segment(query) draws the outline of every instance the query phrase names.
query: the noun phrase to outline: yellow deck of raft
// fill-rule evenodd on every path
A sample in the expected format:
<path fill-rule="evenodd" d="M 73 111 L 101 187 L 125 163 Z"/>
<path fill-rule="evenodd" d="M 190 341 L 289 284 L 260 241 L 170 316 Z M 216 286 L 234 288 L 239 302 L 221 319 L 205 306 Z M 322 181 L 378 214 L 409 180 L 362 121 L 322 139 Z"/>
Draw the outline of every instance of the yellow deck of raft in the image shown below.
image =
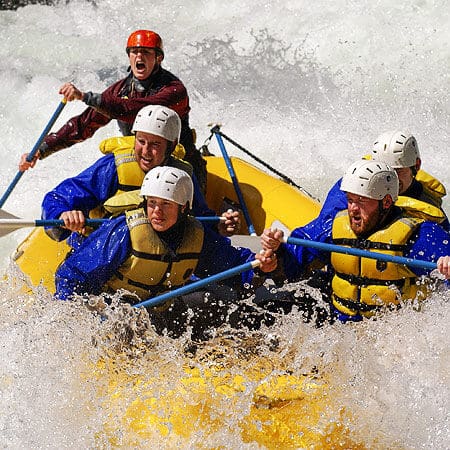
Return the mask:
<path fill-rule="evenodd" d="M 245 368 L 241 373 L 231 372 L 222 367 L 184 367 L 175 384 L 167 384 L 163 377 L 151 378 L 133 377 L 122 372 L 109 380 L 107 391 L 102 394 L 107 398 L 106 406 L 110 414 L 103 430 L 98 436 L 99 441 L 106 441 L 121 448 L 137 448 L 144 442 L 164 442 L 165 448 L 179 448 L 194 440 L 196 448 L 227 448 L 222 445 L 212 445 L 220 434 L 230 435 L 246 444 L 253 443 L 268 449 L 361 449 L 366 447 L 351 432 L 348 425 L 352 417 L 343 409 L 333 408 L 333 393 L 325 380 L 311 376 L 303 375 L 297 376 L 276 371 L 268 367 L 261 360 L 255 363 L 244 364 Z M 98 371 L 98 376 L 110 376 L 116 372 L 106 366 Z M 123 397 L 127 396 L 127 407 L 123 414 Z"/>

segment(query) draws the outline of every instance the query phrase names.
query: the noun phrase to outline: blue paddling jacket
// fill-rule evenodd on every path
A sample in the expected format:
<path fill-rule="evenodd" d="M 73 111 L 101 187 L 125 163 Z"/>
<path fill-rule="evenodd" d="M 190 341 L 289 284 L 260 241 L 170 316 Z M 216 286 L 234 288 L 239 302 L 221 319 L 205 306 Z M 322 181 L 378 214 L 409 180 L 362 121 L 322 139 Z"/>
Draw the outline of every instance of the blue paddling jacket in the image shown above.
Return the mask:
<path fill-rule="evenodd" d="M 42 219 L 47 220 L 59 219 L 64 211 L 81 210 L 87 218 L 90 211 L 99 206 L 115 195 L 119 188 L 119 179 L 114 154 L 110 153 L 102 157 L 78 175 L 64 180 L 55 188 L 44 196 L 42 207 Z M 194 186 L 193 215 L 198 216 L 214 216 L 215 212 L 208 207 L 194 174 L 192 178 Z M 62 228 L 50 228 L 45 228 L 54 240 L 60 241 L 69 237 L 72 231 Z M 69 243 L 76 248 L 79 244 L 75 238 Z"/>
<path fill-rule="evenodd" d="M 67 301 L 73 294 L 93 294 L 97 295 L 103 292 L 103 287 L 117 272 L 119 268 L 129 257 L 132 251 L 130 232 L 125 216 L 121 215 L 105 222 L 102 226 L 91 234 L 81 243 L 80 247 L 71 254 L 58 269 L 55 276 L 56 292 L 56 298 Z M 201 279 L 224 271 L 253 260 L 255 254 L 246 248 L 236 248 L 231 245 L 230 239 L 222 236 L 209 227 L 204 225 L 203 242 L 195 271 L 195 276 Z M 252 281 L 254 271 L 248 271 L 223 282 L 232 286 L 241 286 Z M 165 243 L 175 253 L 180 241 L 174 237 L 165 237 Z"/>

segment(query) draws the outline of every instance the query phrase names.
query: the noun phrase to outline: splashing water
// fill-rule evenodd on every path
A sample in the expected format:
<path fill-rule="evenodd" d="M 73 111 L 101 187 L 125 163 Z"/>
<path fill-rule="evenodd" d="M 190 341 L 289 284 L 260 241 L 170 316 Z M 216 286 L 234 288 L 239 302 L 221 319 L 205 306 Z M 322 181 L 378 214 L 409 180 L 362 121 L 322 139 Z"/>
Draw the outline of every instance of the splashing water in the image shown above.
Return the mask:
<path fill-rule="evenodd" d="M 248 2 L 155 1 L 150 12 L 146 0 L 80 2 L 73 0 L 0 12 L 0 26 L 3 38 L 0 44 L 0 128 L 3 140 L 2 193 L 14 177 L 20 155 L 30 150 L 59 102 L 58 87 L 69 79 L 83 90 L 99 91 L 126 74 L 125 39 L 134 28 L 153 28 L 162 35 L 165 45 L 165 67 L 183 79 L 191 98 L 191 124 L 197 131 L 199 146 L 209 135 L 209 123 L 221 123 L 225 133 L 321 199 L 348 165 L 367 151 L 378 134 L 395 127 L 409 128 L 418 139 L 424 168 L 450 187 L 448 62 L 450 51 L 447 34 L 450 18 L 446 2 L 333 2 Z M 192 348 L 188 335 L 176 340 L 154 335 L 145 318 L 123 307 L 108 308 L 105 322 L 83 302 L 55 303 L 43 288 L 25 294 L 21 277 L 8 262 L 10 253 L 30 230 L 22 230 L 0 239 L 1 267 L 7 278 L 0 283 L 0 339 L 3 356 L 0 371 L 1 443 L 4 448 L 103 448 L 151 445 L 155 448 L 258 448 L 257 444 L 241 431 L 264 380 L 247 378 L 238 394 L 228 397 L 207 383 L 208 403 L 201 392 L 180 389 L 180 380 L 187 380 L 186 369 L 219 370 L 230 376 L 243 376 L 263 360 L 266 380 L 282 372 L 326 384 L 326 414 L 315 423 L 321 434 L 331 422 L 343 425 L 341 447 L 448 449 L 449 373 L 448 323 L 450 318 L 448 290 L 438 290 L 419 308 L 414 304 L 365 323 L 316 329 L 294 312 L 273 327 L 254 333 L 223 330 L 211 341 Z M 23 218 L 39 218 L 42 196 L 60 181 L 81 171 L 101 155 L 96 148 L 102 139 L 118 133 L 116 125 L 111 123 L 88 141 L 49 157 L 24 176 L 2 208 Z M 154 418 L 163 415 L 170 395 L 194 414 L 194 404 L 203 408 L 192 433 L 184 436 Z M 141 401 L 154 398 L 158 407 L 146 434 L 140 433 L 130 411 Z M 84 109 L 80 103 L 68 104 L 55 127 Z M 229 153 L 243 156 L 231 145 Z M 267 403 L 258 412 L 270 410 Z M 449 211 L 449 199 L 443 205 Z"/>

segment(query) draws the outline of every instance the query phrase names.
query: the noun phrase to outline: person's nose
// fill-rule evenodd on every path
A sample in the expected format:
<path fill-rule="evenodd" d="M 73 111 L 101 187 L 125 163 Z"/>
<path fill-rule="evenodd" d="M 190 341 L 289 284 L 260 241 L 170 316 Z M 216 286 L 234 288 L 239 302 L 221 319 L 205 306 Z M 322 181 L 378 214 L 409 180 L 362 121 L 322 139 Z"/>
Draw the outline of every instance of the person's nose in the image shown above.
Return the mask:
<path fill-rule="evenodd" d="M 141 144 L 141 150 L 143 154 L 147 156 L 151 154 L 151 148 L 148 143 L 143 143 L 145 144 Z"/>
<path fill-rule="evenodd" d="M 358 211 L 359 207 L 359 205 L 355 202 L 348 202 L 348 210 L 353 212 Z"/>

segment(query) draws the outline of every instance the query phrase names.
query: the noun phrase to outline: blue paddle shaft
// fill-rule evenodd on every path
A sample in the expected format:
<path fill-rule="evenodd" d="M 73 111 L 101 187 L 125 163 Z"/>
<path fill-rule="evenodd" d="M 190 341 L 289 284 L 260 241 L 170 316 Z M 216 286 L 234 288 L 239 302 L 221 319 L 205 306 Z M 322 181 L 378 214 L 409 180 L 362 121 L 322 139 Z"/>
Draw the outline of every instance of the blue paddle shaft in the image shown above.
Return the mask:
<path fill-rule="evenodd" d="M 66 104 L 66 99 L 63 99 L 59 104 L 57 108 L 50 119 L 47 125 L 43 131 L 29 154 L 26 159 L 29 163 L 33 160 L 42 142 L 59 116 L 62 110 Z M 24 172 L 18 171 L 16 175 L 4 194 L 0 200 L 0 208 L 2 207 L 17 184 L 21 178 Z"/>
<path fill-rule="evenodd" d="M 39 219 L 34 221 L 34 226 L 60 226 L 64 225 L 64 221 L 61 219 L 51 219 L 45 220 Z M 196 219 L 202 222 L 218 222 L 224 220 L 224 218 L 217 216 L 204 216 L 200 217 L 196 217 Z M 88 226 L 95 227 L 99 226 L 106 221 L 111 219 L 86 219 L 85 223 L 87 227 Z"/>
<path fill-rule="evenodd" d="M 437 268 L 437 264 L 433 262 L 414 259 L 391 255 L 359 249 L 314 241 L 306 240 L 298 238 L 288 237 L 286 240 L 287 243 L 297 245 L 314 248 L 321 250 L 357 256 L 405 265 L 411 267 L 415 267 L 433 270 Z"/>
<path fill-rule="evenodd" d="M 64 221 L 62 219 L 44 220 L 39 219 L 35 221 L 35 226 L 60 226 L 64 225 Z M 85 225 L 88 226 L 94 227 L 98 227 L 108 219 L 86 219 L 85 221 Z"/>
<path fill-rule="evenodd" d="M 250 235 L 256 235 L 256 232 L 250 217 L 249 212 L 247 207 L 236 176 L 231 160 L 228 155 L 222 138 L 218 132 L 213 130 L 216 137 L 221 151 L 224 159 L 234 187 L 236 193 L 244 215 Z"/>
<path fill-rule="evenodd" d="M 260 264 L 258 260 L 254 260 L 238 266 L 200 280 L 173 290 L 155 297 L 146 300 L 134 305 L 134 307 L 138 308 L 143 306 L 146 307 L 156 306 L 169 300 L 179 296 L 193 292 L 203 287 L 213 283 L 233 276 L 249 270 L 252 270 Z"/>

